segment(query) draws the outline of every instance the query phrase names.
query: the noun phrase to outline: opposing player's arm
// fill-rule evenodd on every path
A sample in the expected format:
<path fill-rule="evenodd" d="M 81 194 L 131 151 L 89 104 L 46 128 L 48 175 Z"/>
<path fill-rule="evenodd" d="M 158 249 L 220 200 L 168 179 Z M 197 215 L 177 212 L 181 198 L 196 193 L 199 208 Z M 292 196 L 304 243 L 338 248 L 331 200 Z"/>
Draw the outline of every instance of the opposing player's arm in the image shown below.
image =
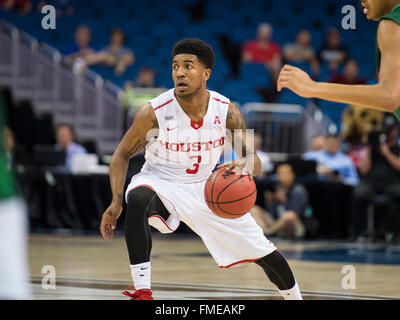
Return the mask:
<path fill-rule="evenodd" d="M 242 168 L 244 173 L 248 173 L 251 175 L 258 175 L 261 171 L 261 165 L 260 160 L 256 154 L 254 148 L 254 141 L 246 141 L 246 138 L 252 138 L 252 136 L 246 136 L 246 124 L 242 114 L 239 109 L 234 103 L 230 103 L 227 115 L 226 126 L 230 133 L 229 138 L 231 139 L 232 147 L 239 159 L 233 161 L 222 165 L 219 167 L 226 167 L 235 171 L 240 171 Z"/>
<path fill-rule="evenodd" d="M 110 205 L 103 214 L 100 229 L 102 235 L 105 240 L 113 237 L 113 231 L 115 228 L 117 219 L 118 219 L 122 211 L 122 205 L 125 181 L 129 163 L 129 159 L 133 157 L 143 150 L 148 142 L 149 135 L 157 135 L 158 123 L 152 105 L 148 103 L 139 109 L 131 126 L 126 133 L 113 154 L 110 164 L 110 182 L 112 193 L 112 201 Z"/>
<path fill-rule="evenodd" d="M 312 81 L 306 73 L 298 68 L 287 65 L 283 67 L 279 76 L 277 86 L 279 91 L 286 87 L 301 96 L 308 98 L 316 98 L 348 104 L 360 105 L 383 111 L 392 112 L 398 108 L 400 104 L 400 58 L 400 26 L 390 20 L 382 20 L 379 25 L 378 32 L 378 44 L 381 51 L 381 65 L 379 77 L 379 83 L 375 85 L 346 85 Z"/>

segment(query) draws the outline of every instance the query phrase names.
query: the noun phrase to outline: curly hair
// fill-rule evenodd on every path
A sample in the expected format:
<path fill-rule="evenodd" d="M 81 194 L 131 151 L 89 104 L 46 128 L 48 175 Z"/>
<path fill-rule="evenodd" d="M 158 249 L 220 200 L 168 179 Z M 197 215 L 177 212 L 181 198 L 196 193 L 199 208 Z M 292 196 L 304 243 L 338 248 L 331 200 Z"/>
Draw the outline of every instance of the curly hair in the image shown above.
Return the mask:
<path fill-rule="evenodd" d="M 176 43 L 173 48 L 172 53 L 172 58 L 179 54 L 191 54 L 196 55 L 199 61 L 207 68 L 212 69 L 214 66 L 215 60 L 215 56 L 212 47 L 208 44 L 201 40 L 196 38 L 185 38 Z"/>

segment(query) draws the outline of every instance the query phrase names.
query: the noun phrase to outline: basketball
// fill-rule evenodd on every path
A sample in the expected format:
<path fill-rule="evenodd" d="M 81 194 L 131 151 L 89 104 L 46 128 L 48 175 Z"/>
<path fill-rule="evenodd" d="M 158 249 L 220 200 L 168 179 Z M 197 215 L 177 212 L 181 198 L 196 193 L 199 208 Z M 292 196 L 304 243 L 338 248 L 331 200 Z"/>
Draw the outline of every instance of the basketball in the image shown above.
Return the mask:
<path fill-rule="evenodd" d="M 225 168 L 220 168 L 211 174 L 206 183 L 204 191 L 206 202 L 211 211 L 222 218 L 233 219 L 238 218 L 247 213 L 254 205 L 256 200 L 257 192 L 256 186 L 252 177 L 245 175 L 238 175 L 231 171 L 229 171 Z"/>

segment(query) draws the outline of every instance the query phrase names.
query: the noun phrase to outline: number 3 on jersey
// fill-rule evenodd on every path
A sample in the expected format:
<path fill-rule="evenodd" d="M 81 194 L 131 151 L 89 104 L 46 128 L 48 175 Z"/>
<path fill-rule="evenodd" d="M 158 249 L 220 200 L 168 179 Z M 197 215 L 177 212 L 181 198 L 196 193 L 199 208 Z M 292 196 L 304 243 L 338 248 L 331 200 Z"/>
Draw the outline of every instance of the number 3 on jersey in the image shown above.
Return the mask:
<path fill-rule="evenodd" d="M 193 164 L 194 168 L 192 169 L 186 169 L 186 173 L 189 174 L 195 174 L 197 173 L 199 169 L 199 165 L 201 162 L 201 156 L 190 156 L 189 159 L 196 159 L 196 163 Z"/>

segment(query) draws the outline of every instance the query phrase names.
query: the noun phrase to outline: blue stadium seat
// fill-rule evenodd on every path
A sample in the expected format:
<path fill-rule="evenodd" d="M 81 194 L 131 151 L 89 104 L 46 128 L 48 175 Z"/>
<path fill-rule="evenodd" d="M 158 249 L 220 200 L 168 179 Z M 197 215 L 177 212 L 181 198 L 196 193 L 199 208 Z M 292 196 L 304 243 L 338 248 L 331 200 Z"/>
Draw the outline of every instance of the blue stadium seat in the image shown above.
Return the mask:
<path fill-rule="evenodd" d="M 262 102 L 261 98 L 254 90 L 254 89 L 245 82 L 240 80 L 236 80 L 230 81 L 224 83 L 221 93 L 222 94 L 227 97 L 233 101 L 236 101 L 242 104 L 249 102 Z"/>
<path fill-rule="evenodd" d="M 311 68 L 310 64 L 306 62 L 302 63 L 290 62 L 289 64 L 300 69 L 304 71 L 311 76 Z"/>
<path fill-rule="evenodd" d="M 278 101 L 279 103 L 290 104 L 298 104 L 302 106 L 306 106 L 308 101 L 309 100 L 302 97 L 301 97 L 291 91 L 292 90 L 287 89 L 283 89 L 280 94 Z"/>
<path fill-rule="evenodd" d="M 264 65 L 255 63 L 242 63 L 240 67 L 240 75 L 242 80 L 252 87 L 267 87 L 271 86 L 271 77 L 268 70 Z"/>
<path fill-rule="evenodd" d="M 347 106 L 346 104 L 338 103 L 324 100 L 320 100 L 319 105 L 320 109 L 322 113 L 330 117 L 331 119 L 340 130 L 341 124 L 341 120 L 342 114 L 344 110 Z"/>

